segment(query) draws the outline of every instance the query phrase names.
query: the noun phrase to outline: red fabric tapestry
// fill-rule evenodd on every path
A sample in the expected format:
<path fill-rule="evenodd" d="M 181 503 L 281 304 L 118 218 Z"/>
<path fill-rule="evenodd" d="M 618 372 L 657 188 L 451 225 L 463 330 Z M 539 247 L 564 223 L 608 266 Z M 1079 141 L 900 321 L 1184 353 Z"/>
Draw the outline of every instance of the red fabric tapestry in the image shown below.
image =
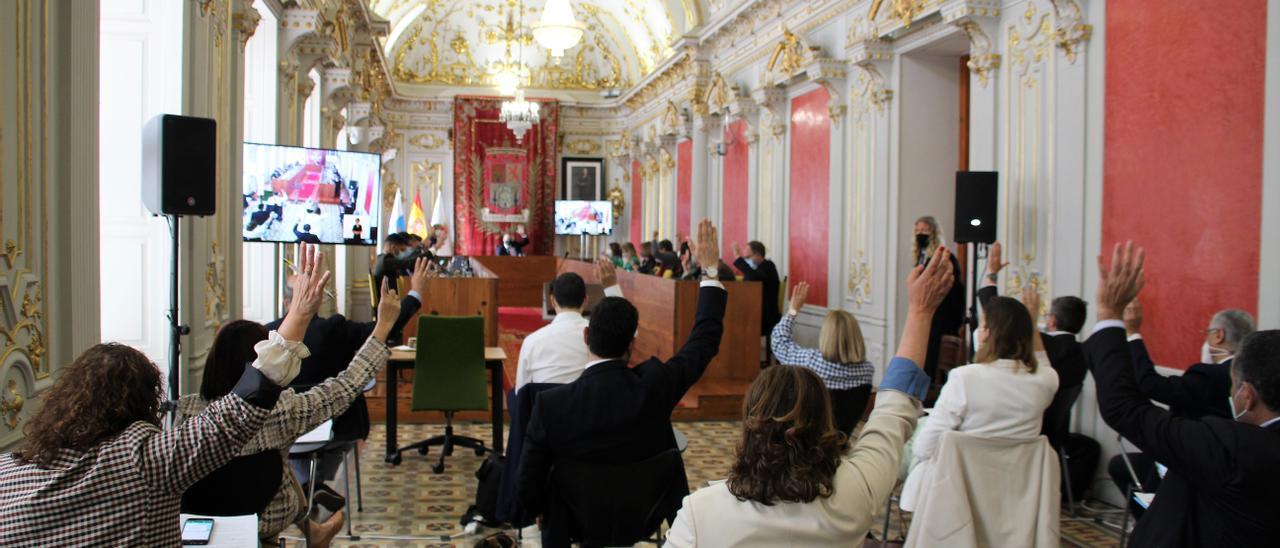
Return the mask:
<path fill-rule="evenodd" d="M 531 243 L 523 250 L 527 254 L 549 254 L 553 248 L 553 212 L 558 173 L 556 150 L 559 112 L 557 100 L 528 99 L 539 104 L 540 121 L 528 130 L 520 142 L 499 118 L 502 99 L 493 97 L 458 96 L 454 105 L 454 178 L 456 233 L 456 252 L 465 255 L 492 255 L 505 232 L 513 232 L 518 225 L 525 225 Z"/>

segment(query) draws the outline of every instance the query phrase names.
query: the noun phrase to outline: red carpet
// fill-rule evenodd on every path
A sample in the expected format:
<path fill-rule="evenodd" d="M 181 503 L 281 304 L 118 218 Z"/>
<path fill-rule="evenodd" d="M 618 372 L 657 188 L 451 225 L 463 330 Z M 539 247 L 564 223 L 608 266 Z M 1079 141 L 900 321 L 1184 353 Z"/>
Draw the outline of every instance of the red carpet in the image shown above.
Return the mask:
<path fill-rule="evenodd" d="M 524 339 L 527 335 L 550 323 L 543 319 L 541 310 L 537 308 L 513 307 L 499 307 L 499 345 L 505 350 L 507 357 L 504 366 L 506 381 L 506 389 L 509 390 L 514 386 L 520 349 Z"/>

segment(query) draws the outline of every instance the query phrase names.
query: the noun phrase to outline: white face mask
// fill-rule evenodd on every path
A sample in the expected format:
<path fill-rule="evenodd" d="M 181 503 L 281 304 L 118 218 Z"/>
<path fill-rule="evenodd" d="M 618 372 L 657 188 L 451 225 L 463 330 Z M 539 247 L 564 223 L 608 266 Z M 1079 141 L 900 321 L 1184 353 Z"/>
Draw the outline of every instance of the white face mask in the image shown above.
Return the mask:
<path fill-rule="evenodd" d="M 1200 361 L 1207 364 L 1218 363 L 1229 355 L 1228 351 L 1214 347 L 1206 341 L 1202 344 Z"/>
<path fill-rule="evenodd" d="M 752 258 L 745 258 L 745 260 L 750 267 L 754 269 L 757 265 L 755 260 Z"/>
<path fill-rule="evenodd" d="M 1228 398 L 1232 413 L 1233 417 L 1233 420 L 1237 420 L 1248 411 L 1247 409 L 1237 412 L 1236 407 L 1234 404 L 1234 395 L 1237 395 L 1243 387 L 1245 385 L 1241 384 L 1240 388 L 1236 390 L 1234 394 Z"/>

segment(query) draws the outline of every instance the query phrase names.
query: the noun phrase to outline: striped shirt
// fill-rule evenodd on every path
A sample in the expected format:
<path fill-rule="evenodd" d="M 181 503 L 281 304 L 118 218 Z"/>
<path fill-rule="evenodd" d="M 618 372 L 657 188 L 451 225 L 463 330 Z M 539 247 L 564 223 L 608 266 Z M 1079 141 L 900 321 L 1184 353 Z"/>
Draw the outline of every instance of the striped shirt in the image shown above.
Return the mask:
<path fill-rule="evenodd" d="M 873 366 L 868 362 L 853 364 L 840 364 L 825 360 L 819 350 L 800 346 L 793 340 L 793 331 L 795 319 L 791 314 L 785 314 L 772 331 L 772 351 L 780 364 L 798 366 L 810 369 L 820 377 L 829 390 L 844 390 L 871 384 L 873 376 Z"/>
<path fill-rule="evenodd" d="M 281 450 L 283 462 L 288 462 L 288 451 L 297 438 L 315 428 L 323 422 L 343 413 L 387 362 L 389 352 L 385 344 L 371 336 L 356 355 L 349 367 L 337 375 L 301 393 L 289 389 L 282 392 L 278 402 L 256 435 L 240 449 L 238 456 L 246 456 L 273 449 Z M 259 521 L 259 537 L 265 539 L 274 539 L 291 524 L 298 522 L 306 516 L 305 496 L 291 468 L 287 465 L 282 467 L 282 480 L 279 490 L 261 514 Z M 198 393 L 181 397 L 178 404 L 178 424 L 200 415 L 209 405 Z"/>

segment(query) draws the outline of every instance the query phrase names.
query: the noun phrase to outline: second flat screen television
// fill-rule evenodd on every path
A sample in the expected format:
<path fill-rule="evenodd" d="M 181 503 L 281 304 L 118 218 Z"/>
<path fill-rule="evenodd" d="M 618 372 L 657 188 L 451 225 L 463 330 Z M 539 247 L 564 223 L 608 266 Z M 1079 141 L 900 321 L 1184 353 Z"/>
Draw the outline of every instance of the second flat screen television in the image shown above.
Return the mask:
<path fill-rule="evenodd" d="M 555 234 L 560 235 L 607 235 L 612 232 L 613 226 L 612 203 L 608 201 L 581 201 L 559 200 L 555 202 Z"/>
<path fill-rule="evenodd" d="M 252 143 L 244 143 L 243 167 L 243 240 L 288 243 L 298 242 L 357 245 L 376 245 L 381 235 L 381 201 L 380 178 L 381 156 L 377 154 Z"/>

